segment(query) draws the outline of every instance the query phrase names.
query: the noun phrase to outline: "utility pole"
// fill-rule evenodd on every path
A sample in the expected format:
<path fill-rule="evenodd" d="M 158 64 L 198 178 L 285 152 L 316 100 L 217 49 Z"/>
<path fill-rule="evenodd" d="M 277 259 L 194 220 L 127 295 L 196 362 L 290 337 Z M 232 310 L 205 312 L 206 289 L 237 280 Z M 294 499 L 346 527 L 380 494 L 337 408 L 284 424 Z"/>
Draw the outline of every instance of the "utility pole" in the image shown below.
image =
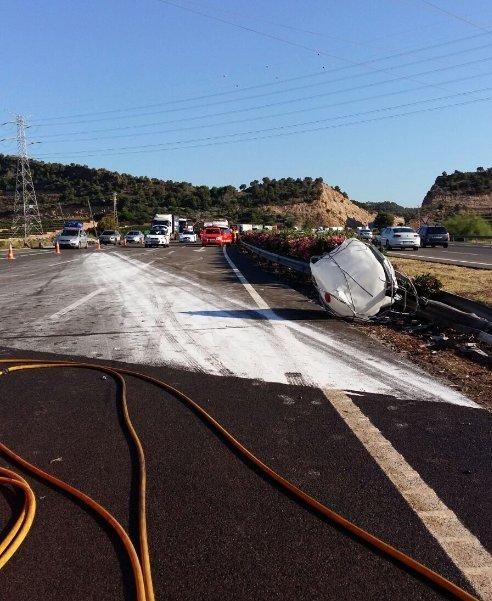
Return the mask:
<path fill-rule="evenodd" d="M 16 115 L 18 158 L 15 193 L 14 198 L 14 213 L 12 229 L 14 238 L 22 233 L 25 243 L 30 235 L 37 234 L 43 234 L 43 229 L 31 173 L 27 151 L 27 145 L 25 132 L 26 126 L 24 117 L 21 115 Z"/>
<path fill-rule="evenodd" d="M 87 199 L 89 211 L 89 214 L 91 222 L 94 223 L 94 229 L 96 237 L 98 236 L 97 230 L 97 226 L 95 224 L 94 218 L 91 205 L 89 199 Z"/>
<path fill-rule="evenodd" d="M 115 191 L 113 194 L 113 215 L 115 224 L 115 228 L 118 228 L 118 221 L 117 202 L 117 194 Z"/>

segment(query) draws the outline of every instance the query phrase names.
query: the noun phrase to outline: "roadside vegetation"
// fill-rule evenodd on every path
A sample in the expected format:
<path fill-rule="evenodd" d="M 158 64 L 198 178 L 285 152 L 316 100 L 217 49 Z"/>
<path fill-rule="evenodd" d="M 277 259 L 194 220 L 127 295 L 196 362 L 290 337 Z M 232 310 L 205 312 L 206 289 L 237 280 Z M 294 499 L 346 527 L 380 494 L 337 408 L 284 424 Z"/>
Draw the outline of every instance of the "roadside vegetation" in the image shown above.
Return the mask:
<path fill-rule="evenodd" d="M 283 230 L 279 232 L 247 232 L 242 238 L 245 242 L 272 252 L 298 259 L 308 261 L 313 256 L 329 252 L 339 245 L 348 237 L 354 236 L 354 233 L 342 232 L 334 234 L 329 232 L 325 233 L 315 234 L 293 230 Z"/>
<path fill-rule="evenodd" d="M 476 215 L 459 213 L 443 221 L 445 226 L 451 234 L 457 237 L 461 236 L 465 237 L 480 236 L 492 236 L 492 225 L 486 221 L 483 217 Z"/>

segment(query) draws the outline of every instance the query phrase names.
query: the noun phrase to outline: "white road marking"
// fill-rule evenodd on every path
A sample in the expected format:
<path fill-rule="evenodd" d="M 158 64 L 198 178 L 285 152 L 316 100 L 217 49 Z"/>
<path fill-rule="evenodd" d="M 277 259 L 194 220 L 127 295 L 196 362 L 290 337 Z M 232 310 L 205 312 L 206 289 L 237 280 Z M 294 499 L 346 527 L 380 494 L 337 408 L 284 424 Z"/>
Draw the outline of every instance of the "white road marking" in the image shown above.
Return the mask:
<path fill-rule="evenodd" d="M 166 254 L 169 255 L 170 255 L 174 253 L 175 251 L 176 250 L 171 250 Z"/>
<path fill-rule="evenodd" d="M 395 256 L 399 257 L 425 261 L 430 259 L 446 264 L 446 262 L 453 261 L 449 264 L 460 263 L 471 265 L 479 265 L 492 267 L 492 263 L 488 263 L 473 261 L 464 260 L 460 260 L 452 258 L 442 257 L 435 257 L 426 255 L 422 256 L 410 255 L 391 251 L 391 256 Z"/>
<path fill-rule="evenodd" d="M 95 296 L 99 294 L 104 291 L 104 288 L 98 288 L 90 293 L 64 308 L 48 317 L 48 319 L 55 320 L 64 315 L 77 308 L 90 300 Z"/>
<path fill-rule="evenodd" d="M 428 486 L 416 471 L 408 464 L 404 458 L 362 412 L 359 408 L 342 390 L 323 390 L 325 396 L 383 471 L 449 557 L 483 599 L 492 599 L 492 557 L 473 534 L 462 524 L 454 512 L 444 504 L 432 488 Z"/>
<path fill-rule="evenodd" d="M 239 270 L 232 261 L 228 255 L 226 248 L 227 247 L 223 247 L 223 252 L 224 256 L 230 267 L 236 276 L 243 285 L 257 306 L 261 309 L 270 309 L 269 305 L 263 299 L 256 291 Z"/>
<path fill-rule="evenodd" d="M 22 257 L 37 255 L 42 256 L 43 254 L 46 256 L 54 253 L 45 251 L 46 252 L 41 251 L 29 252 L 21 252 L 17 249 L 14 248 L 13 251 L 14 251 L 14 255 L 16 259 Z M 2 257 L 0 257 L 1 260 L 7 260 L 6 256 Z M 5 255 L 8 251 L 8 247 L 7 249 L 2 249 L 5 253 Z"/>
<path fill-rule="evenodd" d="M 202 247 L 198 249 L 194 249 L 193 252 L 202 252 L 206 250 L 206 248 L 207 247 L 203 246 Z"/>
<path fill-rule="evenodd" d="M 47 267 L 60 265 L 63 264 L 69 263 L 80 260 L 80 256 L 79 258 L 65 261 L 60 261 L 56 263 L 52 264 L 48 264 Z"/>

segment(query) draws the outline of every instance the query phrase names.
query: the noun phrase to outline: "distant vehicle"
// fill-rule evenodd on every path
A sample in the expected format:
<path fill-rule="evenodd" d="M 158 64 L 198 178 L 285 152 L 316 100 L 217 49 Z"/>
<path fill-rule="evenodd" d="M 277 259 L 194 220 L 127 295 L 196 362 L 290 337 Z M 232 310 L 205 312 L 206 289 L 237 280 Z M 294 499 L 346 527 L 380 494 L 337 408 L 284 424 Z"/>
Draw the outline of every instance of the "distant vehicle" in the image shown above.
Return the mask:
<path fill-rule="evenodd" d="M 144 241 L 145 247 L 158 247 L 160 246 L 165 247 L 169 247 L 170 243 L 170 234 L 168 228 L 159 227 L 157 228 L 153 228 L 149 233 L 145 235 Z"/>
<path fill-rule="evenodd" d="M 151 224 L 151 229 L 157 226 L 163 226 L 167 227 L 170 232 L 173 227 L 173 214 L 155 214 Z"/>
<path fill-rule="evenodd" d="M 224 244 L 232 244 L 234 240 L 234 236 L 233 232 L 230 228 L 226 227 L 220 227 L 220 228 L 222 232 L 222 239 Z"/>
<path fill-rule="evenodd" d="M 188 242 L 193 243 L 197 242 L 197 234 L 193 232 L 187 231 L 186 231 L 179 234 L 178 237 L 179 242 Z"/>
<path fill-rule="evenodd" d="M 212 227 L 206 227 L 203 231 L 201 235 L 201 240 L 202 246 L 215 245 L 224 246 L 224 244 L 232 244 L 232 232 L 228 228 Z"/>
<path fill-rule="evenodd" d="M 425 248 L 426 246 L 430 245 L 431 247 L 442 246 L 447 249 L 450 238 L 449 234 L 445 227 L 436 225 L 433 226 L 429 225 L 424 225 L 419 228 L 418 232 L 420 236 L 420 245 Z"/>
<path fill-rule="evenodd" d="M 125 235 L 124 239 L 127 244 L 143 244 L 144 242 L 144 235 L 141 231 L 137 230 L 133 230 L 129 232 Z"/>
<path fill-rule="evenodd" d="M 83 229 L 83 224 L 81 221 L 75 220 L 69 220 L 64 222 L 63 226 L 64 230 L 66 228 L 70 228 Z"/>
<path fill-rule="evenodd" d="M 99 242 L 102 244 L 111 244 L 116 245 L 120 242 L 121 238 L 121 234 L 116 230 L 104 230 L 99 237 Z"/>
<path fill-rule="evenodd" d="M 381 231 L 379 245 L 389 250 L 393 248 L 411 248 L 416 251 L 420 248 L 420 236 L 411 227 L 396 226 L 385 228 Z"/>
<path fill-rule="evenodd" d="M 252 224 L 238 224 L 238 229 L 241 234 L 246 232 L 248 231 L 252 231 L 253 227 Z"/>
<path fill-rule="evenodd" d="M 220 219 L 218 220 L 208 221 L 204 222 L 204 227 L 205 229 L 211 227 L 228 228 L 229 224 L 228 220 L 224 219 Z"/>
<path fill-rule="evenodd" d="M 86 233 L 83 229 L 79 228 L 67 228 L 62 229 L 62 232 L 55 237 L 55 244 L 58 243 L 60 247 L 75 248 L 88 248 L 88 238 Z"/>
<path fill-rule="evenodd" d="M 373 234 L 371 229 L 367 228 L 363 228 L 359 230 L 358 234 L 362 241 L 363 240 L 368 241 L 372 241 L 373 237 Z"/>

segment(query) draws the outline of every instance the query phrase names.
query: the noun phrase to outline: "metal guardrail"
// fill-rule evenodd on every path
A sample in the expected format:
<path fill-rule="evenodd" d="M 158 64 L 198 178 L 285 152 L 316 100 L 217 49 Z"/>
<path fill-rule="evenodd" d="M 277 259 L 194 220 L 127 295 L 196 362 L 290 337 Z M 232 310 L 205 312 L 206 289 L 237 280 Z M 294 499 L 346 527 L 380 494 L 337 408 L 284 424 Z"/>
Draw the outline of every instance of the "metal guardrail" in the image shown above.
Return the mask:
<path fill-rule="evenodd" d="M 439 300 L 427 300 L 418 312 L 421 316 L 433 321 L 445 323 L 465 332 L 482 333 L 489 338 L 492 334 L 492 324 L 491 315 L 492 311 L 485 306 L 452 294 L 443 292 Z M 280 255 L 246 243 L 241 240 L 241 244 L 250 251 L 268 260 L 279 264 L 304 274 L 310 274 L 311 270 L 309 263 Z"/>
<path fill-rule="evenodd" d="M 249 244 L 241 240 L 241 244 L 249 250 L 254 253 L 265 258 L 270 261 L 277 263 L 300 273 L 309 275 L 311 273 L 310 264 L 306 262 L 281 255 L 265 250 Z"/>

